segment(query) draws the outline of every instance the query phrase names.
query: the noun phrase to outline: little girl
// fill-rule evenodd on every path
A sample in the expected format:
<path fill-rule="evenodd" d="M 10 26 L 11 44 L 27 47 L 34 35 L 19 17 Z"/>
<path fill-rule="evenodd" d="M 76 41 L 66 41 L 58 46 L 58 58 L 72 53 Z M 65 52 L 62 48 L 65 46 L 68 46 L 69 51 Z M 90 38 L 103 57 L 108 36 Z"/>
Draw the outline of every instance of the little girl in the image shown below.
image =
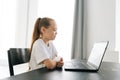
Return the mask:
<path fill-rule="evenodd" d="M 30 62 L 30 70 L 33 70 L 39 68 L 45 67 L 49 69 L 53 69 L 57 67 L 62 67 L 63 65 L 63 60 L 62 58 L 57 56 L 57 51 L 55 47 L 52 42 L 52 40 L 54 40 L 56 36 L 57 32 L 57 27 L 55 21 L 53 19 L 46 17 L 42 18 L 39 18 L 37 19 L 35 24 L 32 38 L 32 42 L 30 50 L 31 55 Z"/>

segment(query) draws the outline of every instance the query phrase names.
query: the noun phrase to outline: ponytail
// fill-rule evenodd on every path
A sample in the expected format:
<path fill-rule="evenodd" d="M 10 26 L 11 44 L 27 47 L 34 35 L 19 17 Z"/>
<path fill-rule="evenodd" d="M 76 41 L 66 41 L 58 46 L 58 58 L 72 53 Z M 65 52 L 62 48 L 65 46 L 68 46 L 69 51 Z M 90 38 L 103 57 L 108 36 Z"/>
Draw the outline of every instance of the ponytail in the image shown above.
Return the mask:
<path fill-rule="evenodd" d="M 33 44 L 39 37 L 41 33 L 39 27 L 39 23 L 40 25 L 41 18 L 38 18 L 35 23 L 34 30 L 33 29 L 32 41 L 31 45 L 30 52 L 31 53 L 33 45 Z"/>

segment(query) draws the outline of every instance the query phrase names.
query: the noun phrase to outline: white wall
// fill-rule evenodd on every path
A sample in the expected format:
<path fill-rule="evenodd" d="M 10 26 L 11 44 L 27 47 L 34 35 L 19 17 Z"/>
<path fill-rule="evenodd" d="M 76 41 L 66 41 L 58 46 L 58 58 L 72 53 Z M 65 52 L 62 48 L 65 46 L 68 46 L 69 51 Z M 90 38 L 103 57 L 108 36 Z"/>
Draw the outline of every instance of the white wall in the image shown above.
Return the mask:
<path fill-rule="evenodd" d="M 17 6 L 18 4 L 17 9 L 17 15 L 16 22 L 17 22 L 16 26 L 16 30 L 15 43 L 15 47 L 30 47 L 30 45 L 29 45 L 31 42 L 31 36 L 27 35 L 30 34 L 32 35 L 33 30 L 32 32 L 34 26 L 34 22 L 36 18 L 37 14 L 37 10 L 38 6 L 37 4 L 38 0 L 18 0 L 17 3 L 18 1 Z"/>
<path fill-rule="evenodd" d="M 35 22 L 38 17 L 37 15 L 38 13 L 38 0 L 27 0 L 29 1 L 29 5 L 28 14 L 29 12 L 28 17 L 28 25 L 27 30 L 28 34 L 27 32 L 26 46 L 28 47 L 32 46 L 31 45 L 32 36 L 30 35 L 32 35 Z"/>
<path fill-rule="evenodd" d="M 17 0 L 17 12 L 16 23 L 16 27 L 15 40 L 15 47 L 26 47 L 26 35 L 27 25 L 27 21 L 28 15 L 27 17 L 28 13 L 27 10 L 28 12 L 27 8 L 28 10 L 28 0 Z M 18 37 L 18 35 L 19 35 L 19 36 Z"/>
<path fill-rule="evenodd" d="M 109 40 L 110 42 L 109 46 L 108 47 L 107 52 L 105 56 L 106 59 L 104 60 L 108 60 L 109 58 L 109 57 L 113 56 L 113 58 L 115 58 L 117 57 L 112 54 L 114 53 L 110 53 L 114 51 L 115 45 L 115 0 L 87 0 L 83 3 L 85 3 L 84 9 L 85 7 L 84 16 L 84 27 L 85 25 L 84 32 L 85 36 L 84 37 L 84 47 L 87 47 L 84 49 L 84 53 L 87 53 L 87 57 L 88 57 L 94 42 L 98 41 L 102 41 Z"/>
<path fill-rule="evenodd" d="M 118 50 L 119 52 L 119 57 L 120 57 L 120 0 L 116 0 L 116 22 L 115 20 L 116 24 L 116 39 L 115 37 L 116 41 L 115 40 L 116 44 L 115 47 L 116 45 L 116 50 Z M 120 58 L 119 60 L 120 63 Z"/>

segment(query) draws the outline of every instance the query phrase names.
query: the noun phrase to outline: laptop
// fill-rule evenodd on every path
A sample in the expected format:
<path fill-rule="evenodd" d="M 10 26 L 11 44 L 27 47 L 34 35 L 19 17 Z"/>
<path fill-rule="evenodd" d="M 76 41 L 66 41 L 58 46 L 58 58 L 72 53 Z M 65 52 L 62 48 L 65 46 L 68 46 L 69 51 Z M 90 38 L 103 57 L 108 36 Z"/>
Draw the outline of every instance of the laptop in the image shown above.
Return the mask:
<path fill-rule="evenodd" d="M 98 42 L 94 43 L 94 44 L 89 57 L 88 60 L 72 60 L 64 63 L 64 69 L 70 71 L 92 71 L 97 72 L 98 71 L 100 67 L 105 53 L 109 43 L 109 41 L 100 41 L 102 42 Z"/>

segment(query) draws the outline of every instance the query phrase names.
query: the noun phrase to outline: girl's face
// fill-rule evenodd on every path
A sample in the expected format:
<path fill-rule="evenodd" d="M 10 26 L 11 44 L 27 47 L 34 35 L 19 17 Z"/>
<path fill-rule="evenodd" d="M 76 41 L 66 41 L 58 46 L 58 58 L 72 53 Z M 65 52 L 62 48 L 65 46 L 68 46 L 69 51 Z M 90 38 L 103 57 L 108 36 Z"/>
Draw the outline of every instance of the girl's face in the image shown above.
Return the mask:
<path fill-rule="evenodd" d="M 49 21 L 51 22 L 51 26 L 50 24 L 49 28 L 46 28 L 42 27 L 44 28 L 43 31 L 43 39 L 50 41 L 48 40 L 54 40 L 56 36 L 57 32 L 57 27 L 55 22 L 53 21 Z"/>

